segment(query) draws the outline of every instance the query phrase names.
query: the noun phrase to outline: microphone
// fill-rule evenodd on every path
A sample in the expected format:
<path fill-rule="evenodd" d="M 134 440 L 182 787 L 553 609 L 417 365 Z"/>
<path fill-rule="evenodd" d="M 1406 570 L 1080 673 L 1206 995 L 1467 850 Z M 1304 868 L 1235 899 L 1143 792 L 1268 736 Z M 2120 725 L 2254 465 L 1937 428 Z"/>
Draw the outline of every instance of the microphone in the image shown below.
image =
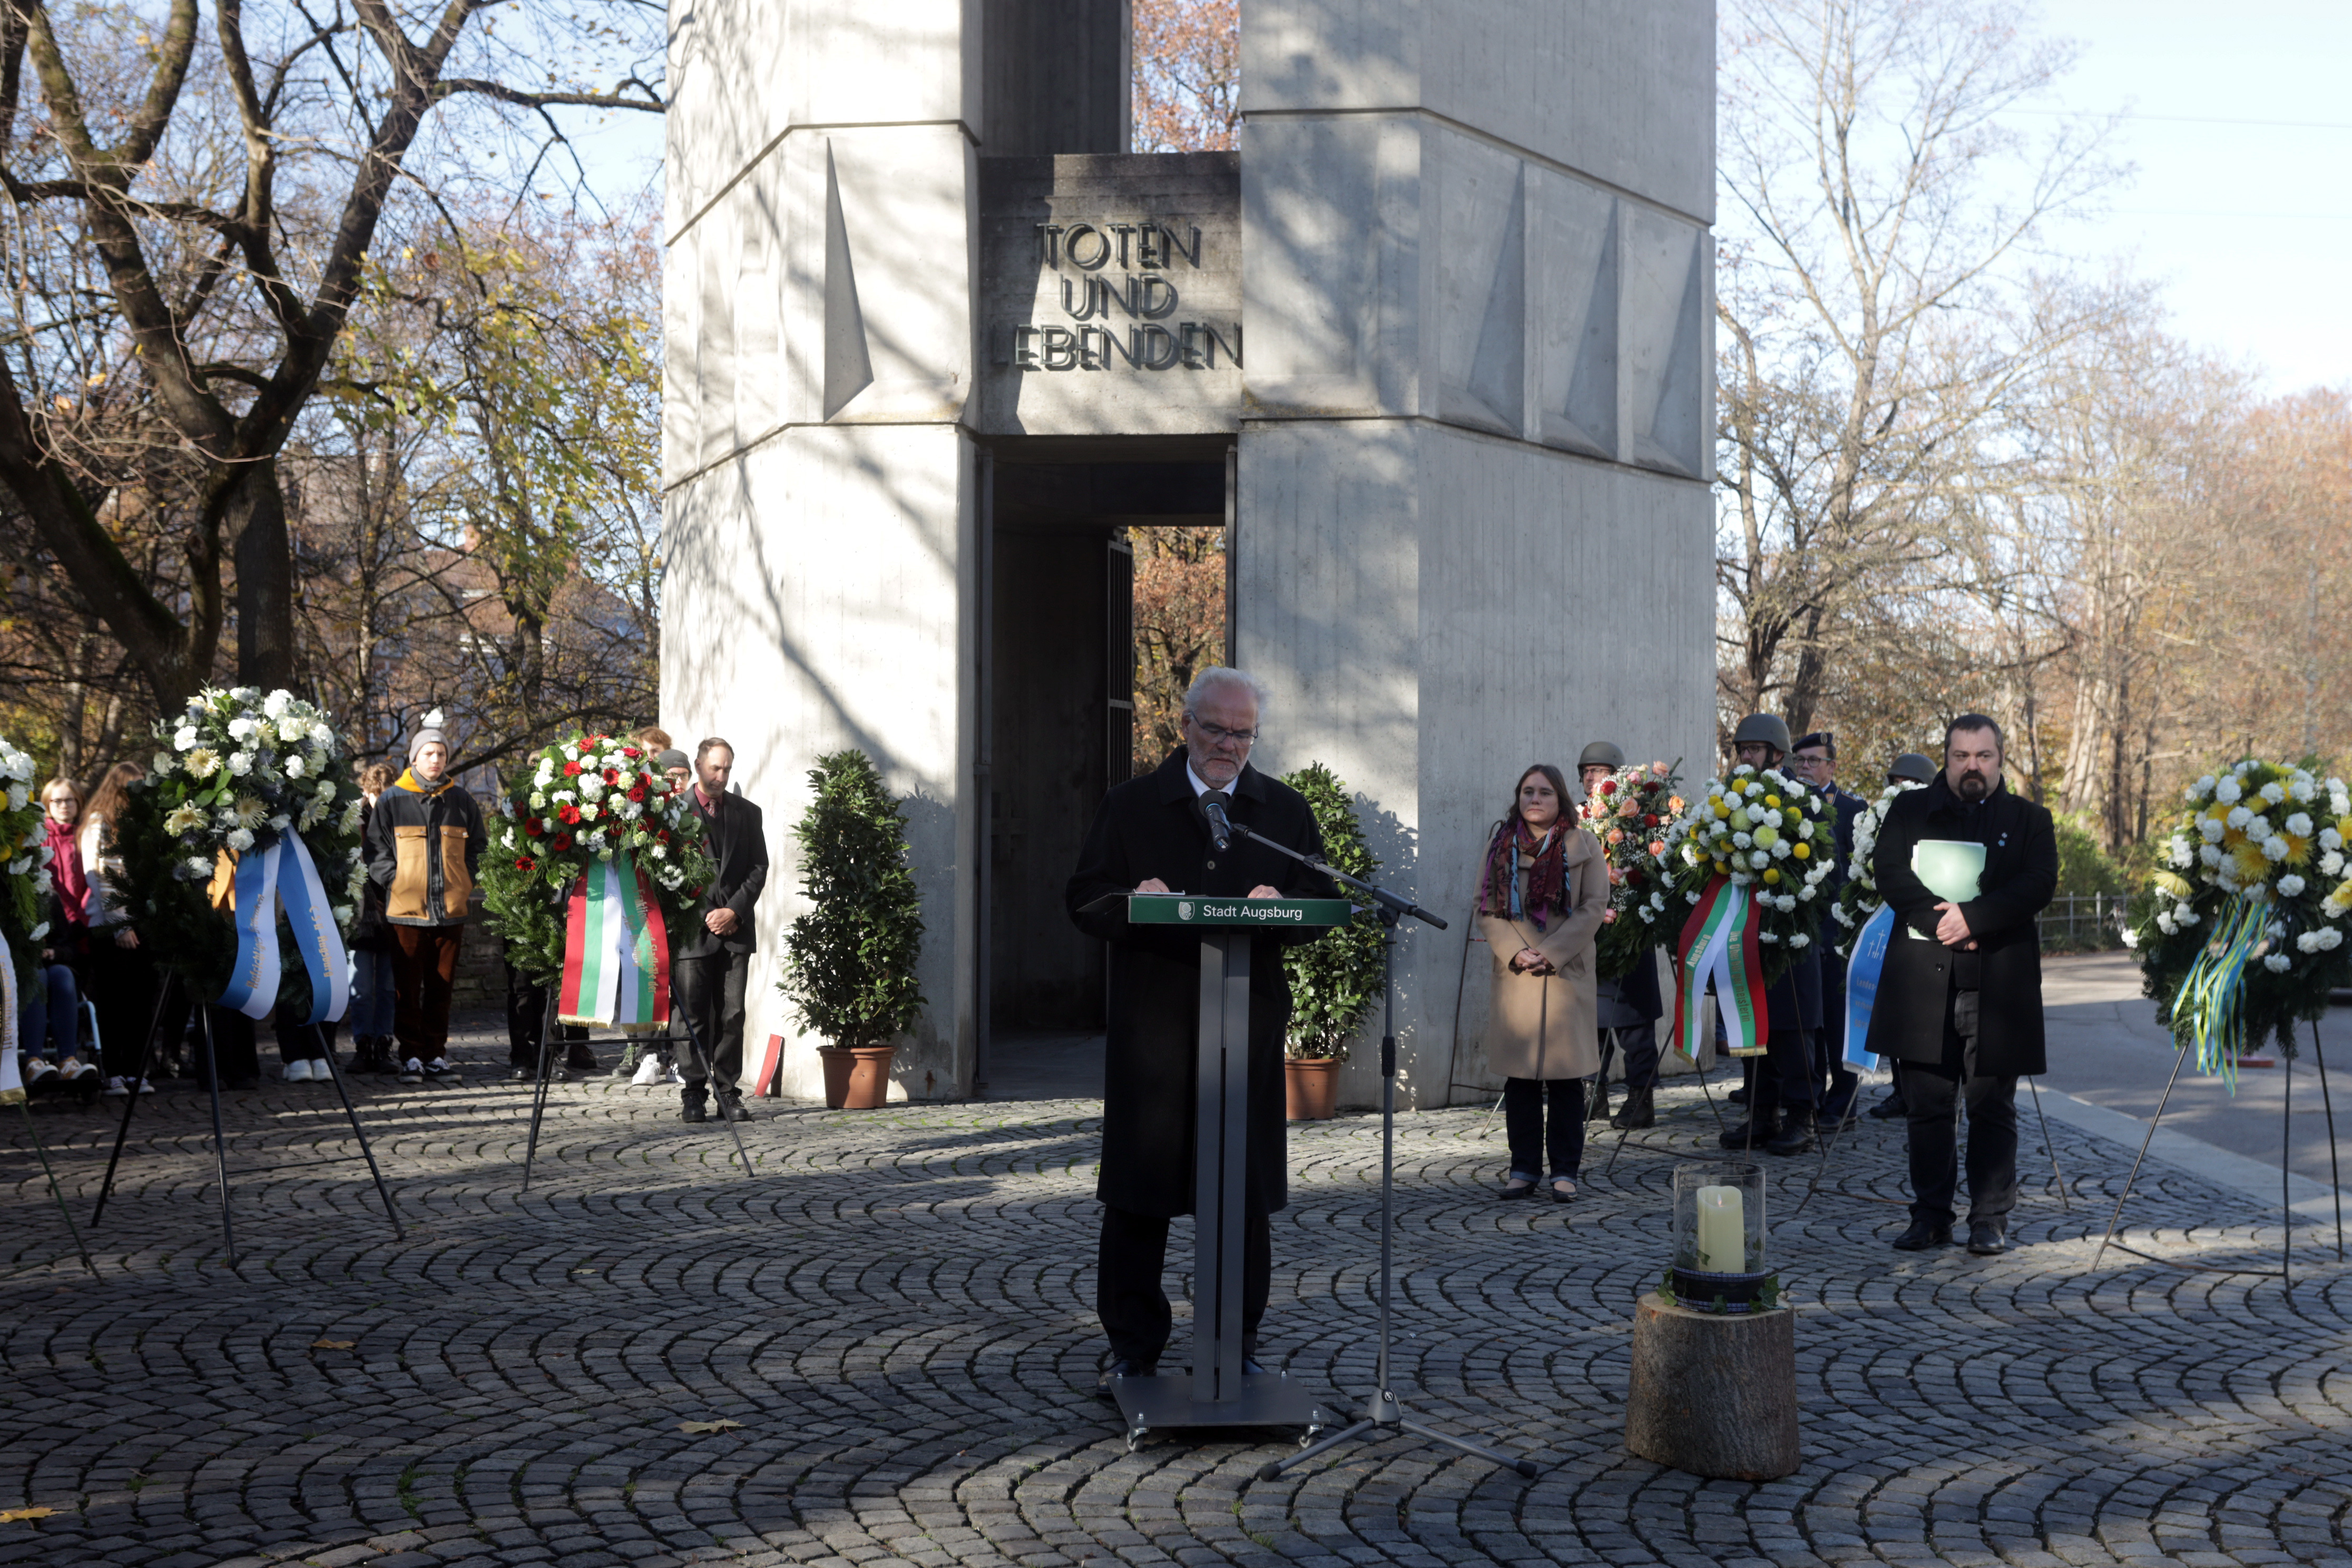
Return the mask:
<path fill-rule="evenodd" d="M 1210 790 L 1198 797 L 1199 807 L 1208 825 L 1213 847 L 1221 853 L 1229 850 L 1233 831 L 1226 808 L 1230 797 L 1223 792 Z"/>

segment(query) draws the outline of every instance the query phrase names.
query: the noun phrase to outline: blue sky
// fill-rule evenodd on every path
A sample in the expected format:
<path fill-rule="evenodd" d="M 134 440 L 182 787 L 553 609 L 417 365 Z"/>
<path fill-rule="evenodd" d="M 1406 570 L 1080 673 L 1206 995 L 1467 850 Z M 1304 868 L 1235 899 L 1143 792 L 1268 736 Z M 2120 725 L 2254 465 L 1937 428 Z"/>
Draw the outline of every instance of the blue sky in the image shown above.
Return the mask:
<path fill-rule="evenodd" d="M 2137 166 L 2133 181 L 2114 193 L 2102 216 L 2070 224 L 2052 237 L 2057 246 L 2101 271 L 2113 262 L 2161 284 L 2177 335 L 2258 372 L 2267 391 L 2284 394 L 2319 384 L 2352 387 L 2352 308 L 2343 295 L 2352 270 L 2352 96 L 2343 79 L 2352 69 L 2352 0 L 2043 0 L 2043 29 L 2081 45 L 2081 59 L 2050 104 L 2058 110 L 2126 114 L 2113 142 L 2115 155 Z M 617 193 L 657 176 L 659 126 L 634 114 L 601 132 L 583 127 L 583 143 L 599 187 Z"/>

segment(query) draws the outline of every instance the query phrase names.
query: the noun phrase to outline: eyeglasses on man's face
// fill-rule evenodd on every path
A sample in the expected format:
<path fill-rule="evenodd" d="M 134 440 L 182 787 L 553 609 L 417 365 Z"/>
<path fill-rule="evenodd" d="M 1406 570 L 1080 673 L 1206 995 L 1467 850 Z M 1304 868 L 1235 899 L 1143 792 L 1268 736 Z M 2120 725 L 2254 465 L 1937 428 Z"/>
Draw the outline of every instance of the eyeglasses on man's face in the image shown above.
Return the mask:
<path fill-rule="evenodd" d="M 1192 724 L 1212 746 L 1230 745 L 1245 750 L 1257 739 L 1257 730 L 1233 730 L 1203 721 L 1196 716 L 1187 715 Z"/>

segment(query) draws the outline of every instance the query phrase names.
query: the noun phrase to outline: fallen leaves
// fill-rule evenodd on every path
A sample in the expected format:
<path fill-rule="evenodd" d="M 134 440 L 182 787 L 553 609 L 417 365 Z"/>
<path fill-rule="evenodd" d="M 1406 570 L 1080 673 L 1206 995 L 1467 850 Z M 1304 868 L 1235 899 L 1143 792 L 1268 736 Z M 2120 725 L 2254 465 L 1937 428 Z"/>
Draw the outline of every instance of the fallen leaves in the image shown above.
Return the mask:
<path fill-rule="evenodd" d="M 354 1348 L 356 1342 L 348 1340 L 338 1340 L 320 1339 L 312 1342 L 310 1348 L 341 1350 Z"/>
<path fill-rule="evenodd" d="M 691 1434 L 716 1433 L 740 1428 L 744 1424 L 731 1419 L 720 1419 L 712 1421 L 688 1421 L 680 1423 L 678 1430 Z"/>
<path fill-rule="evenodd" d="M 58 1510 L 50 1507 L 40 1506 L 0 1510 L 0 1522 L 27 1521 L 54 1516 Z"/>

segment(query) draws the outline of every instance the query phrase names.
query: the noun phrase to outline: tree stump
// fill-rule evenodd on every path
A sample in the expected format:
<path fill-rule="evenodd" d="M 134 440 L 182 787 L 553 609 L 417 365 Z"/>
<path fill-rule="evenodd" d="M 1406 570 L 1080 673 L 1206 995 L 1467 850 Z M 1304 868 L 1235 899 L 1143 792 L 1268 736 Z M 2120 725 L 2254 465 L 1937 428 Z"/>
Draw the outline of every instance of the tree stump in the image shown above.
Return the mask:
<path fill-rule="evenodd" d="M 1769 1480 L 1790 1475 L 1799 1468 L 1800 1451 L 1794 1361 L 1793 1313 L 1785 1308 L 1742 1315 L 1717 1315 L 1689 1310 L 1647 1292 L 1639 1300 L 1633 1331 L 1624 1446 L 1635 1455 L 1690 1474 L 1715 1479 Z"/>

